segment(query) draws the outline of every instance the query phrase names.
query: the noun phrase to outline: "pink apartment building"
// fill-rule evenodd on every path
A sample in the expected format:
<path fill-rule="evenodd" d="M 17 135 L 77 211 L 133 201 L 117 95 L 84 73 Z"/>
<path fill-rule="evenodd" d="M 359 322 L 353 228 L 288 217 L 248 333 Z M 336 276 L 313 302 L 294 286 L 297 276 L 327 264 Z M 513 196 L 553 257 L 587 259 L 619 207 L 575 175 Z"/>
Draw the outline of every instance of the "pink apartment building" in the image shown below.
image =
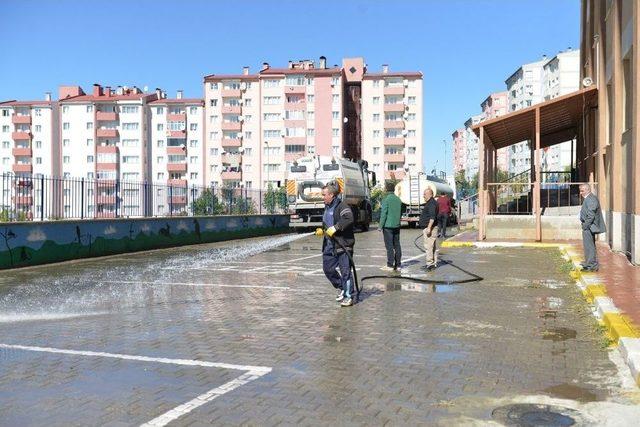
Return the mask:
<path fill-rule="evenodd" d="M 453 143 L 453 165 L 454 175 L 466 168 L 467 159 L 466 155 L 467 151 L 465 133 L 465 128 L 455 130 L 452 135 Z"/>
<path fill-rule="evenodd" d="M 481 103 L 482 115 L 482 121 L 496 118 L 508 113 L 508 93 L 505 91 L 502 92 L 492 93 Z M 506 172 L 509 168 L 509 149 L 499 149 L 497 152 L 497 165 L 498 169 Z"/>

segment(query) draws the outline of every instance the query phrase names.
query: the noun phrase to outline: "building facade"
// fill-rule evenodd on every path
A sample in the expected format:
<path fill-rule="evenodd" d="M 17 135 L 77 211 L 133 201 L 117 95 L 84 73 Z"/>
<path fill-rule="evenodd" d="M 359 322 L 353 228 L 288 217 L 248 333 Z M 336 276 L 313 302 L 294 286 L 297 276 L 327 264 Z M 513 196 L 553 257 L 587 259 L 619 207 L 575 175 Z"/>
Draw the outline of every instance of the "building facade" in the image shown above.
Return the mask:
<path fill-rule="evenodd" d="M 467 164 L 467 160 L 466 155 L 467 154 L 465 134 L 465 128 L 460 128 L 453 132 L 452 137 L 453 145 L 453 171 L 455 176 L 460 172 L 465 170 Z"/>
<path fill-rule="evenodd" d="M 581 31 L 580 76 L 582 84 L 588 83 L 595 84 L 598 89 L 598 108 L 585 113 L 583 130 L 586 142 L 577 146 L 576 161 L 580 180 L 594 182 L 602 207 L 607 225 L 607 239 L 612 249 L 626 254 L 633 263 L 640 264 L 640 167 L 640 125 L 640 98 L 637 93 L 640 88 L 640 56 L 636 53 L 640 45 L 640 5 L 636 1 L 604 0 L 583 0 L 581 6 Z"/>
<path fill-rule="evenodd" d="M 507 91 L 491 93 L 481 104 L 482 116 L 482 121 L 502 116 L 508 112 L 508 100 Z M 509 149 L 500 149 L 497 153 L 497 165 L 499 169 L 505 172 L 509 170 Z"/>
<path fill-rule="evenodd" d="M 381 73 L 368 73 L 363 58 L 345 58 L 340 66 L 327 67 L 326 58 L 321 57 L 318 63 L 308 60 L 290 62 L 286 68 L 273 68 L 266 62 L 258 73 L 251 74 L 246 66 L 240 75 L 209 75 L 204 78 L 205 90 L 205 181 L 211 185 L 252 188 L 283 185 L 287 169 L 298 157 L 315 154 L 368 160 L 370 170 L 388 179 L 401 179 L 408 170 L 422 171 L 422 74 L 414 72 L 390 73 L 388 67 L 384 67 Z"/>

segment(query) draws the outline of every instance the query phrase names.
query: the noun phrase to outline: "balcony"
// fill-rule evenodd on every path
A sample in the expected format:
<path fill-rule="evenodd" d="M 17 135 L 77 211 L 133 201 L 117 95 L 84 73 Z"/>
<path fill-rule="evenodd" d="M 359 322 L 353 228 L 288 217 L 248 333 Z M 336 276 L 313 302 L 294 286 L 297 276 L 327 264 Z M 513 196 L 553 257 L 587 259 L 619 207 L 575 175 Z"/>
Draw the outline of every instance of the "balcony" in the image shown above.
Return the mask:
<path fill-rule="evenodd" d="M 240 122 L 222 122 L 221 125 L 221 129 L 224 131 L 240 131 L 242 127 L 242 123 Z"/>
<path fill-rule="evenodd" d="M 116 171 L 118 168 L 118 163 L 110 162 L 108 163 L 96 163 L 96 170 L 99 171 Z"/>
<path fill-rule="evenodd" d="M 232 97 L 237 98 L 241 97 L 241 90 L 239 89 L 222 89 L 221 91 L 221 95 L 223 98 L 228 97 Z"/>
<path fill-rule="evenodd" d="M 96 204 L 111 205 L 116 203 L 116 196 L 114 195 L 97 195 L 96 198 Z"/>
<path fill-rule="evenodd" d="M 241 180 L 242 173 L 241 172 L 231 171 L 226 171 L 221 172 L 221 178 L 224 180 Z"/>
<path fill-rule="evenodd" d="M 170 179 L 166 182 L 168 186 L 185 188 L 188 184 L 188 181 L 185 179 Z"/>
<path fill-rule="evenodd" d="M 221 141 L 221 145 L 224 147 L 240 147 L 242 144 L 242 139 L 238 138 L 230 139 L 232 138 L 223 138 Z"/>
<path fill-rule="evenodd" d="M 168 146 L 167 145 L 166 150 L 167 155 L 185 155 L 186 153 L 186 148 L 185 148 L 181 146 Z"/>
<path fill-rule="evenodd" d="M 388 87 L 384 87 L 383 92 L 384 95 L 404 95 L 405 90 L 404 86 L 396 86 L 390 87 L 392 86 L 386 86 Z"/>
<path fill-rule="evenodd" d="M 405 141 L 404 137 L 385 137 L 384 140 L 384 145 L 387 146 L 404 146 L 405 142 Z"/>
<path fill-rule="evenodd" d="M 238 154 L 222 154 L 221 159 L 221 163 L 225 164 L 236 165 L 240 164 L 241 158 L 242 157 Z"/>
<path fill-rule="evenodd" d="M 385 120 L 384 123 L 384 128 L 387 129 L 404 129 L 405 125 L 404 121 L 402 120 Z"/>
<path fill-rule="evenodd" d="M 187 197 L 184 195 L 180 196 L 172 196 L 168 198 L 170 204 L 171 203 L 173 205 L 185 205 L 187 202 Z"/>
<path fill-rule="evenodd" d="M 32 173 L 33 167 L 32 169 L 32 164 L 13 164 L 12 169 L 14 173 Z"/>
<path fill-rule="evenodd" d="M 404 163 L 405 159 L 405 155 L 401 153 L 389 154 L 384 153 L 384 160 L 385 162 L 398 163 Z"/>
<path fill-rule="evenodd" d="M 32 122 L 31 116 L 29 115 L 23 115 L 13 114 L 12 117 L 12 123 L 15 124 L 26 124 L 30 125 Z"/>
<path fill-rule="evenodd" d="M 175 114 L 167 113 L 166 118 L 167 122 L 186 122 L 186 113 L 179 113 Z"/>
<path fill-rule="evenodd" d="M 167 136 L 168 138 L 172 138 L 185 139 L 186 137 L 186 130 L 171 130 L 167 131 Z"/>
<path fill-rule="evenodd" d="M 306 92 L 306 86 L 300 85 L 296 86 L 286 86 L 284 87 L 284 91 L 285 95 L 288 94 L 305 94 Z"/>
<path fill-rule="evenodd" d="M 32 155 L 32 149 L 28 147 L 16 147 L 12 149 L 12 155 L 15 157 L 31 157 Z"/>
<path fill-rule="evenodd" d="M 285 137 L 284 140 L 284 144 L 287 145 L 306 145 L 306 137 L 302 136 L 304 137 Z"/>
<path fill-rule="evenodd" d="M 31 137 L 31 133 L 27 131 L 15 131 L 17 132 L 12 132 L 12 139 L 15 140 L 29 140 Z"/>
<path fill-rule="evenodd" d="M 390 171 L 386 170 L 388 171 L 385 171 L 385 179 L 390 180 L 392 179 L 399 180 L 403 179 L 405 175 L 406 174 L 404 170 L 400 170 Z"/>
<path fill-rule="evenodd" d="M 118 138 L 119 134 L 118 130 L 116 129 L 112 129 L 99 128 L 96 132 L 96 136 L 99 138 Z"/>
<path fill-rule="evenodd" d="M 114 145 L 97 145 L 96 148 L 96 152 L 99 154 L 117 154 L 118 152 L 118 147 Z"/>
<path fill-rule="evenodd" d="M 242 107 L 239 105 L 235 106 L 222 106 L 222 114 L 241 114 L 242 110 Z"/>
<path fill-rule="evenodd" d="M 118 118 L 118 113 L 114 112 L 109 112 L 97 111 L 96 114 L 96 120 L 99 121 L 117 121 L 119 117 Z"/>
<path fill-rule="evenodd" d="M 384 104 L 384 108 L 383 111 L 386 112 L 404 112 L 405 110 L 405 105 L 402 103 L 394 103 L 392 104 Z"/>
<path fill-rule="evenodd" d="M 103 179 L 99 179 L 95 181 L 97 187 L 102 188 L 115 188 L 116 186 L 116 182 L 115 180 Z"/>
<path fill-rule="evenodd" d="M 187 171 L 187 164 L 185 163 L 169 163 L 168 162 L 167 167 L 168 172 L 175 172 L 186 173 Z"/>
<path fill-rule="evenodd" d="M 285 161 L 290 162 L 292 162 L 306 155 L 306 151 L 300 151 L 302 152 L 297 152 L 285 153 Z"/>

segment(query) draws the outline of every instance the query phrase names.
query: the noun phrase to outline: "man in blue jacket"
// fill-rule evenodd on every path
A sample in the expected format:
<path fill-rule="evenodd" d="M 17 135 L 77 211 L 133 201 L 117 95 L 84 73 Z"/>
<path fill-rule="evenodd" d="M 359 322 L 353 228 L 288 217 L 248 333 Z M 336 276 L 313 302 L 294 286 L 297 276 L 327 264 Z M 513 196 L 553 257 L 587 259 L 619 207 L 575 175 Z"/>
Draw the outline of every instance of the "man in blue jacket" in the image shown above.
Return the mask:
<path fill-rule="evenodd" d="M 381 206 L 381 212 L 379 228 L 383 233 L 384 242 L 387 254 L 387 264 L 380 270 L 387 271 L 401 271 L 401 260 L 402 256 L 400 242 L 400 232 L 402 203 L 399 197 L 394 194 L 395 185 L 391 182 L 386 182 L 385 189 L 387 194 L 382 201 Z"/>
<path fill-rule="evenodd" d="M 336 299 L 344 307 L 352 306 L 354 285 L 350 267 L 349 256 L 344 250 L 348 250 L 352 255 L 355 241 L 353 228 L 354 220 L 353 213 L 349 205 L 339 199 L 339 187 L 333 182 L 322 187 L 322 195 L 325 206 L 323 217 L 324 236 L 322 249 L 323 259 L 323 270 L 325 275 L 334 287 L 341 290 Z"/>

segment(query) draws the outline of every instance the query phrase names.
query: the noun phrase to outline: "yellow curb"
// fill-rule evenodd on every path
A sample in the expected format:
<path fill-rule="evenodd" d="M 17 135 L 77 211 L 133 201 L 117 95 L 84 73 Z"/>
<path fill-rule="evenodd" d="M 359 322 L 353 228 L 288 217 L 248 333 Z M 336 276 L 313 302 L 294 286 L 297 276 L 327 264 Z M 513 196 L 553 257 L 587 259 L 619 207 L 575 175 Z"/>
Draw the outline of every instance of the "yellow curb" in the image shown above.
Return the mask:
<path fill-rule="evenodd" d="M 640 334 L 635 329 L 630 320 L 624 315 L 617 313 L 605 313 L 603 317 L 604 324 L 606 325 L 610 335 L 615 341 L 617 343 L 620 337 L 639 338 Z"/>
<path fill-rule="evenodd" d="M 474 242 L 468 242 L 448 241 L 443 241 L 440 246 L 443 247 L 470 247 L 474 246 Z"/>
<path fill-rule="evenodd" d="M 603 285 L 588 285 L 587 287 L 586 285 L 585 296 L 586 296 L 589 303 L 593 303 L 594 299 L 597 297 L 601 296 L 605 296 L 607 295 L 605 286 Z"/>

